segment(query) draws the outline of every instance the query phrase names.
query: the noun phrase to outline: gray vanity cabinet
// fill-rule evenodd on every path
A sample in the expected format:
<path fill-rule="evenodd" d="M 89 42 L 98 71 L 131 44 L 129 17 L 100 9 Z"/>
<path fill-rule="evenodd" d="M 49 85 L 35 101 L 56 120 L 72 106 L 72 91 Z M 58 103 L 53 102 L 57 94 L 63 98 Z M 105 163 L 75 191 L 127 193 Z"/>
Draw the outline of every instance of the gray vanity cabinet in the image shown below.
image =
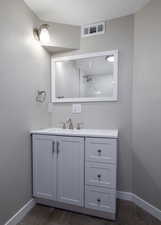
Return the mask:
<path fill-rule="evenodd" d="M 33 193 L 35 197 L 44 199 L 53 200 L 65 203 L 79 206 L 83 206 L 84 186 L 84 138 L 74 137 L 70 137 L 41 135 L 33 135 Z"/>
<path fill-rule="evenodd" d="M 117 138 L 95 137 L 81 136 L 57 135 L 41 134 L 32 134 L 33 156 L 33 194 L 37 202 L 43 204 L 56 207 L 92 215 L 111 219 L 115 219 L 116 213 L 116 188 L 117 166 Z M 70 132 L 64 130 L 61 132 Z"/>

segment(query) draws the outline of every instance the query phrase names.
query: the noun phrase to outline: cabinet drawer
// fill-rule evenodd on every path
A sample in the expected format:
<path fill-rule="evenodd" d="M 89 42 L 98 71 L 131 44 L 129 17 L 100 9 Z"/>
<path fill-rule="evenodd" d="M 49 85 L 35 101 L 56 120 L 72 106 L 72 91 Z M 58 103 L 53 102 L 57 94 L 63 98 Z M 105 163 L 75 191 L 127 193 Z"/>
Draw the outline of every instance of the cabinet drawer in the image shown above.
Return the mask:
<path fill-rule="evenodd" d="M 85 146 L 86 160 L 88 161 L 104 163 L 111 163 L 116 164 L 117 152 L 117 141 L 116 139 L 112 139 L 96 138 L 87 138 L 86 141 Z"/>
<path fill-rule="evenodd" d="M 86 186 L 85 191 L 85 207 L 91 209 L 92 209 L 109 212 L 114 213 L 115 213 L 116 209 L 116 192 L 111 190 L 109 190 L 102 188 L 97 188 Z"/>
<path fill-rule="evenodd" d="M 85 172 L 85 177 L 86 185 L 92 185 L 100 187 L 112 188 L 115 189 L 116 187 L 116 166 L 111 164 L 107 164 L 93 163 L 88 163 L 90 162 L 86 163 Z"/>

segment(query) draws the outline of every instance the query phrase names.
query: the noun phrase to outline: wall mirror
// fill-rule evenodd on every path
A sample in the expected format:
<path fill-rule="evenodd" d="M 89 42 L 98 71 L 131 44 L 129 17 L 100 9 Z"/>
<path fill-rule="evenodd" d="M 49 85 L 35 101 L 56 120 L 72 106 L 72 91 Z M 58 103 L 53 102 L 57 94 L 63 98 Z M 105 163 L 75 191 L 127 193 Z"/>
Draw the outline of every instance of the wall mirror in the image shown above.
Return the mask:
<path fill-rule="evenodd" d="M 55 58 L 52 58 L 52 75 L 51 79 L 52 85 L 52 103 L 67 102 L 80 102 L 103 101 L 117 101 L 118 95 L 118 50 L 113 50 L 115 51 L 111 51 L 92 53 L 79 55 L 75 55 Z"/>

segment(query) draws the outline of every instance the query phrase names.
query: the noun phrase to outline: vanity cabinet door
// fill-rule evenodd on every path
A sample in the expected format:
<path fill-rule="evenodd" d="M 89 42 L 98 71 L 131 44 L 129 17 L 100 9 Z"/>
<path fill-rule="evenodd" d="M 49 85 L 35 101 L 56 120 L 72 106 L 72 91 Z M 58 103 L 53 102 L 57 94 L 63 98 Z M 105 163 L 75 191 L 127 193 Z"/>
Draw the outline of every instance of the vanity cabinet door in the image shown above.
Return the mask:
<path fill-rule="evenodd" d="M 56 151 L 56 142 L 54 136 L 37 135 L 33 135 L 33 186 L 33 195 L 36 197 L 45 199 L 56 200 L 56 158 L 57 160 Z"/>
<path fill-rule="evenodd" d="M 83 206 L 84 204 L 83 200 L 84 192 L 84 138 L 74 137 L 57 137 L 57 150 L 58 154 L 57 155 L 58 159 L 57 164 L 58 162 L 57 173 L 58 171 L 57 178 L 57 200 L 60 202 L 66 203 L 79 206 Z"/>

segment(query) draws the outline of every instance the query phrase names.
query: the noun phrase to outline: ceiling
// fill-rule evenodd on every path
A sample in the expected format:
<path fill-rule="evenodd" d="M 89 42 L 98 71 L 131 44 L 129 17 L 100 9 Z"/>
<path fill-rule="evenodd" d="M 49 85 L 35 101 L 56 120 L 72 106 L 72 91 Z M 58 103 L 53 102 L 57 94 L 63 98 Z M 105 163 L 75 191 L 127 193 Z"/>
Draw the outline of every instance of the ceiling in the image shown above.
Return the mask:
<path fill-rule="evenodd" d="M 150 0 L 24 0 L 40 19 L 48 21 L 67 24 L 76 25 L 80 25 L 92 23 L 97 22 L 103 20 L 107 20 L 119 17 L 136 13 L 140 9 L 146 5 Z"/>

